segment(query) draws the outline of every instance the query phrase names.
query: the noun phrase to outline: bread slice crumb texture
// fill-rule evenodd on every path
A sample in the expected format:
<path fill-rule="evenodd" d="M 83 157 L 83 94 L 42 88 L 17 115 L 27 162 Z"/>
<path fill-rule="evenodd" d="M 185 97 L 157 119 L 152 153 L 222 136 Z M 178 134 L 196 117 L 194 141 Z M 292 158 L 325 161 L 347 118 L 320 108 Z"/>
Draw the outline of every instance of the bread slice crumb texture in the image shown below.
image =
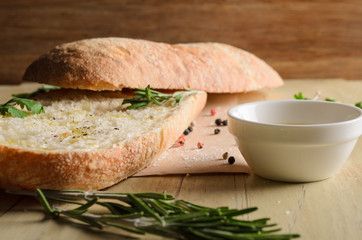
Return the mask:
<path fill-rule="evenodd" d="M 43 150 L 50 151 L 77 151 L 79 150 L 88 151 L 104 149 L 110 149 L 124 145 L 151 131 L 157 132 L 165 122 L 180 106 L 151 106 L 143 109 L 131 110 L 126 110 L 122 105 L 123 98 L 108 98 L 93 93 L 92 96 L 84 96 L 76 100 L 69 99 L 49 100 L 38 100 L 44 105 L 45 112 L 37 115 L 31 114 L 23 119 L 6 116 L 0 118 L 0 144 L 16 148 L 39 151 Z"/>

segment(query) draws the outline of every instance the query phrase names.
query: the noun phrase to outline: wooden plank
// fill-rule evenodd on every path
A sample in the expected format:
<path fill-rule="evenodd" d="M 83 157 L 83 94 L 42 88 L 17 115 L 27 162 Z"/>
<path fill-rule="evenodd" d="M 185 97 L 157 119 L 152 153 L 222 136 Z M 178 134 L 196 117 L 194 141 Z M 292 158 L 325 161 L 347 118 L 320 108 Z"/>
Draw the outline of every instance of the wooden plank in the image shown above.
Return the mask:
<path fill-rule="evenodd" d="M 223 42 L 237 46 L 253 53 L 270 63 L 285 78 L 335 78 L 362 79 L 362 48 L 360 39 L 362 39 L 362 5 L 357 0 L 343 1 L 330 0 L 320 1 L 303 1 L 297 0 L 287 1 L 238 1 L 234 0 L 222 1 L 177 1 L 145 1 L 141 0 L 127 1 L 78 1 L 60 0 L 48 2 L 43 0 L 27 1 L 23 0 L 19 1 L 3 0 L 0 4 L 0 24 L 2 31 L 0 43 L 0 83 L 20 81 L 26 67 L 41 54 L 58 44 L 86 38 L 111 36 L 139 38 L 172 43 L 210 41 Z"/>
<path fill-rule="evenodd" d="M 46 216 L 42 210 L 42 206 L 34 199 L 29 197 L 25 197 L 25 198 L 9 211 L 4 214 L 0 217 L 0 239 L 39 239 L 44 229 L 48 228 L 49 221 L 45 219 L 45 215 Z"/>
<path fill-rule="evenodd" d="M 244 196 L 243 174 L 209 174 L 195 175 L 191 174 L 190 176 L 184 178 L 184 179 L 180 193 L 178 197 L 180 199 L 184 199 L 191 202 L 198 204 L 212 207 L 227 206 L 233 208 L 243 208 L 247 207 Z"/>
<path fill-rule="evenodd" d="M 134 193 L 147 192 L 156 192 L 161 193 L 165 191 L 169 194 L 176 196 L 179 194 L 179 190 L 183 180 L 184 176 L 182 175 L 174 175 L 170 176 L 156 176 L 144 177 L 130 178 L 125 181 L 121 182 L 117 184 L 106 190 L 114 192 L 130 192 Z"/>
<path fill-rule="evenodd" d="M 9 211 L 21 201 L 24 197 L 22 196 L 18 196 L 7 194 L 6 195 L 5 190 L 1 189 L 0 190 L 0 217 L 4 214 Z"/>

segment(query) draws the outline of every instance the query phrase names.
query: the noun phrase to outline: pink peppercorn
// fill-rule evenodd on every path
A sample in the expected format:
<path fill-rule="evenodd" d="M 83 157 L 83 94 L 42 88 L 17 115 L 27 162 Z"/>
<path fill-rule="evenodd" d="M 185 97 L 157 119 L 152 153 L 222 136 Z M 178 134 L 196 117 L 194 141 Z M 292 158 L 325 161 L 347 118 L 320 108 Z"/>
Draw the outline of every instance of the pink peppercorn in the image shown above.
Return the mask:
<path fill-rule="evenodd" d="M 183 135 L 179 137 L 177 141 L 177 146 L 180 147 L 178 146 L 183 146 L 184 145 L 186 140 L 185 135 L 184 137 Z"/>
<path fill-rule="evenodd" d="M 214 116 L 218 113 L 216 109 L 211 109 L 210 112 L 212 116 Z"/>

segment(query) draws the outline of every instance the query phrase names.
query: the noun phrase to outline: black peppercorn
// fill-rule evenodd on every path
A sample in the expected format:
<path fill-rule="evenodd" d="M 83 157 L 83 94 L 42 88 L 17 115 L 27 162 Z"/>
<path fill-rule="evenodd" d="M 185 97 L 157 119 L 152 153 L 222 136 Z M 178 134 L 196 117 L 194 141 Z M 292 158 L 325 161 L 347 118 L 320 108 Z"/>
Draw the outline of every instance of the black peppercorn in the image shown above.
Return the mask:
<path fill-rule="evenodd" d="M 222 124 L 222 120 L 219 118 L 215 120 L 215 124 L 218 126 L 220 126 Z"/>
<path fill-rule="evenodd" d="M 227 120 L 223 120 L 225 121 L 222 121 L 222 125 L 227 126 L 228 124 Z"/>
<path fill-rule="evenodd" d="M 228 163 L 231 165 L 235 163 L 235 158 L 232 156 L 231 155 L 228 159 Z"/>
<path fill-rule="evenodd" d="M 184 129 L 183 135 L 185 135 L 185 136 L 189 134 L 189 130 L 187 128 L 185 131 Z"/>
<path fill-rule="evenodd" d="M 220 129 L 216 128 L 218 129 L 214 129 L 214 134 L 219 134 L 220 133 Z"/>
<path fill-rule="evenodd" d="M 193 130 L 193 127 L 191 126 L 190 126 L 186 129 L 190 132 L 194 131 Z"/>

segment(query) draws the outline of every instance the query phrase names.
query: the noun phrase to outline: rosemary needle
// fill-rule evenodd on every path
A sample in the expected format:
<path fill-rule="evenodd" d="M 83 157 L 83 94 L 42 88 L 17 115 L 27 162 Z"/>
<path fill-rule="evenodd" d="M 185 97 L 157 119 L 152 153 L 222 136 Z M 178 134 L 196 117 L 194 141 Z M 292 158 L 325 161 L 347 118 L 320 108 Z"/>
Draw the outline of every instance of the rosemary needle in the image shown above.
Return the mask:
<path fill-rule="evenodd" d="M 26 195 L 37 197 L 47 213 L 55 218 L 63 217 L 101 230 L 104 226 L 117 228 L 130 234 L 139 234 L 143 235 L 147 233 L 175 239 L 246 239 L 251 240 L 258 239 L 262 240 L 273 239 L 290 239 L 299 237 L 299 234 L 274 234 L 280 231 L 280 228 L 275 228 L 276 224 L 268 224 L 269 218 L 265 218 L 248 221 L 235 218 L 257 210 L 257 208 L 235 209 L 231 209 L 227 207 L 212 208 L 199 205 L 183 200 L 177 200 L 171 195 L 155 193 L 115 193 L 99 191 L 90 191 L 86 192 L 77 190 L 45 191 L 38 189 L 34 192 L 20 191 L 14 191 L 8 190 L 7 193 Z M 49 201 L 76 205 L 75 208 L 66 210 L 56 206 L 52 206 Z M 92 213 L 92 207 L 95 205 L 101 206 L 104 210 L 102 213 Z"/>
<path fill-rule="evenodd" d="M 137 91 L 134 92 L 135 97 L 126 99 L 125 98 L 122 104 L 128 104 L 127 109 L 139 109 L 144 108 L 153 104 L 158 105 L 163 105 L 168 102 L 170 102 L 170 105 L 173 106 L 180 103 L 186 96 L 190 96 L 195 94 L 199 91 L 188 89 L 186 87 L 185 91 L 177 91 L 172 94 L 168 94 L 153 90 L 149 87 L 151 86 L 149 85 L 145 88 L 137 88 Z"/>

